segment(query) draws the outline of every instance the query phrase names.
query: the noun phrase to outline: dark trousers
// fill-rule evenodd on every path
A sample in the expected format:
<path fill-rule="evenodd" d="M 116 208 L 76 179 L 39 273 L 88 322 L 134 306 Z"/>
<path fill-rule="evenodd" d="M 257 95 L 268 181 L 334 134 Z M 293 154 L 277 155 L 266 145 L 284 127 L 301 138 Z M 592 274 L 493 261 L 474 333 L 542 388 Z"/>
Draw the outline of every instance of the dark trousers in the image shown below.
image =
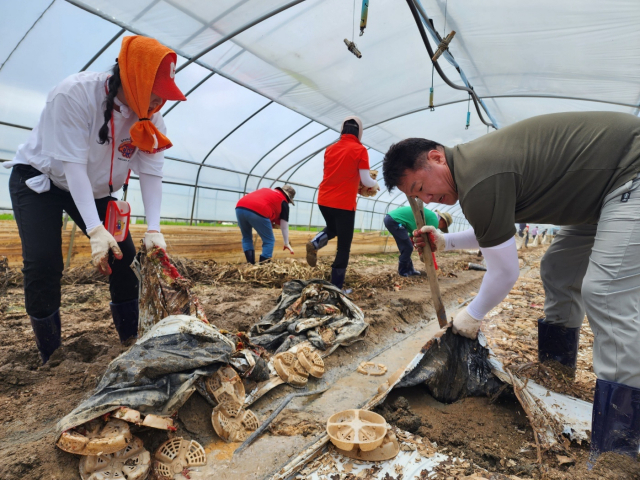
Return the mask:
<path fill-rule="evenodd" d="M 331 268 L 346 269 L 348 265 L 351 245 L 354 233 L 355 217 L 355 211 L 339 209 L 319 205 L 319 208 L 325 220 L 327 227 L 323 230 L 327 235 L 329 240 L 337 236 L 338 240 L 336 256 Z"/>
<path fill-rule="evenodd" d="M 36 318 L 46 318 L 60 308 L 61 294 L 61 280 L 63 271 L 62 238 L 61 234 L 63 210 L 67 212 L 80 229 L 86 234 L 85 225 L 69 192 L 64 191 L 52 184 L 49 192 L 38 194 L 25 185 L 25 181 L 40 174 L 35 168 L 25 165 L 18 165 L 13 167 L 9 183 L 9 187 L 13 210 L 22 244 L 25 303 L 26 310 L 29 315 Z M 121 303 L 138 298 L 138 280 L 130 266 L 136 252 L 130 233 L 123 242 L 119 243 L 124 258 L 116 261 L 110 251 L 109 262 L 112 272 L 109 279 L 111 298 L 114 303 Z M 111 196 L 95 200 L 100 219 L 104 221 L 107 204 Z"/>
<path fill-rule="evenodd" d="M 387 229 L 393 236 L 400 252 L 399 261 L 401 263 L 410 261 L 413 250 L 413 244 L 405 227 L 394 220 L 391 216 L 387 214 L 384 219 L 384 223 Z"/>

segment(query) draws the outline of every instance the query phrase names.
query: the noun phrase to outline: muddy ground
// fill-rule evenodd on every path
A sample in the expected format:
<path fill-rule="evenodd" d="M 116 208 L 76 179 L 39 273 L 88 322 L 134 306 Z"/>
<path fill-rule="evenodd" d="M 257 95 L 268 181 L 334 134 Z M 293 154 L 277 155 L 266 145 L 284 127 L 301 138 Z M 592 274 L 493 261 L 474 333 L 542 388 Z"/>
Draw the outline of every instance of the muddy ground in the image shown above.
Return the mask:
<path fill-rule="evenodd" d="M 110 315 L 108 286 L 104 283 L 63 285 L 62 309 L 63 345 L 45 366 L 41 366 L 28 317 L 24 312 L 22 288 L 11 285 L 0 293 L 0 406 L 2 410 L 0 438 L 0 479 L 48 479 L 65 480 L 78 478 L 78 458 L 55 448 L 55 424 L 89 394 L 110 361 L 125 350 L 119 343 Z M 543 466 L 535 464 L 536 453 L 531 430 L 515 399 L 506 394 L 493 404 L 484 398 L 467 399 L 445 407 L 430 401 L 418 389 L 408 392 L 393 393 L 386 407 L 393 418 L 400 395 L 405 396 L 407 409 L 420 418 L 414 431 L 453 453 L 466 452 L 476 465 L 495 472 L 510 473 L 523 478 L 640 478 L 634 464 L 618 466 L 618 471 L 602 470 L 604 476 L 593 476 L 597 470 L 587 473 L 584 468 L 587 449 L 576 445 L 571 447 L 576 465 L 559 466 L 554 454 L 545 455 Z M 367 255 L 353 258 L 349 268 L 356 276 L 347 276 L 347 286 L 355 287 L 351 296 L 364 311 L 366 320 L 371 325 L 364 340 L 349 347 L 339 349 L 325 361 L 328 369 L 351 366 L 411 332 L 418 322 L 433 315 L 426 278 L 403 279 L 397 275 L 397 255 Z M 259 287 L 235 277 L 213 282 L 196 283 L 192 291 L 197 294 L 211 323 L 230 331 L 242 331 L 275 305 L 283 279 L 282 274 L 268 286 Z M 481 259 L 473 254 L 450 252 L 437 256 L 441 271 L 440 283 L 446 304 L 462 304 L 477 292 L 483 272 L 465 270 L 469 262 L 480 263 Z M 179 434 L 199 441 L 205 446 L 218 440 L 210 424 L 211 407 L 196 393 L 180 411 L 178 418 Z M 289 412 L 289 423 L 277 420 L 270 429 L 271 435 L 303 434 L 312 437 L 324 428 L 303 412 Z M 147 430 L 138 433 L 151 450 L 167 438 L 164 432 Z M 521 253 L 525 268 L 535 271 L 542 247 Z M 327 260 L 321 260 L 320 270 L 326 277 L 330 269 Z"/>

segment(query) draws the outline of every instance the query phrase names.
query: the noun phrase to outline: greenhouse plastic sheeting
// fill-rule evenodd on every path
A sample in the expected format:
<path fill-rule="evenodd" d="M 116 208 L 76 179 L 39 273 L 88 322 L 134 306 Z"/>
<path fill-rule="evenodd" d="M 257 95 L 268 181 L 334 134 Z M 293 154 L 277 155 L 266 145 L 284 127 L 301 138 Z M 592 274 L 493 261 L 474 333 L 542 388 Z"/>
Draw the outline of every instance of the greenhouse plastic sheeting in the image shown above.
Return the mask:
<path fill-rule="evenodd" d="M 48 91 L 68 75 L 85 69 L 103 71 L 113 66 L 123 35 L 142 34 L 154 37 L 179 52 L 177 83 L 188 96 L 188 102 L 170 102 L 162 109 L 174 147 L 166 153 L 162 214 L 163 218 L 235 221 L 234 205 L 244 192 L 289 181 L 298 191 L 291 222 L 298 225 L 321 225 L 323 221 L 315 204 L 324 148 L 337 139 L 341 122 L 346 115 L 359 114 L 365 126 L 363 142 L 369 149 L 372 167 L 377 169 L 389 145 L 411 135 L 430 138 L 450 146 L 477 138 L 490 130 L 480 121 L 466 92 L 449 88 L 434 70 L 405 0 L 377 0 L 369 6 L 368 24 L 363 36 L 358 36 L 360 2 L 337 0 L 308 0 L 297 3 L 290 0 L 35 0 L 0 3 L 0 160 L 8 160 L 36 124 Z M 485 103 L 484 119 L 493 119 L 498 128 L 535 115 L 559 111 L 615 110 L 638 115 L 640 63 L 640 6 L 633 0 L 516 3 L 490 0 L 478 5 L 444 0 L 417 1 L 440 35 L 457 31 L 447 54 L 438 62 L 452 81 L 461 86 L 465 77 Z M 359 199 L 356 227 L 382 228 L 383 214 L 406 199 L 383 189 L 375 199 Z M 144 215 L 136 178 L 132 180 L 130 198 L 135 216 Z M 458 207 L 442 207 L 454 215 L 456 229 L 467 227 Z M 362 54 L 360 60 L 348 51 L 343 40 L 354 40 Z M 0 189 L 0 209 L 11 209 L 7 189 Z M 429 110 L 429 89 L 433 85 L 435 110 Z M 7 182 L 8 171 L 0 169 L 0 182 Z M 471 111 L 470 126 L 466 128 L 467 110 Z M 433 47 L 437 46 L 432 34 L 427 33 Z"/>

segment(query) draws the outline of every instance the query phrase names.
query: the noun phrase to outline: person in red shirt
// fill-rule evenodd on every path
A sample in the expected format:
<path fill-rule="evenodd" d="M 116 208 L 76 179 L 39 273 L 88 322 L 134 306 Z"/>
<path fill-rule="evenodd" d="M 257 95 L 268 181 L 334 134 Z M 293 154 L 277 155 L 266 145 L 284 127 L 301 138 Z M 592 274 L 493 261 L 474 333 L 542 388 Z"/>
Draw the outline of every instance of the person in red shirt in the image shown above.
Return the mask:
<path fill-rule="evenodd" d="M 307 261 L 310 266 L 317 266 L 317 251 L 328 243 L 334 237 L 338 237 L 337 253 L 332 266 L 331 283 L 342 290 L 348 263 L 355 222 L 356 198 L 360 182 L 367 187 L 379 187 L 369 174 L 369 162 L 367 149 L 361 143 L 363 129 L 361 119 L 352 115 L 343 121 L 340 140 L 327 148 L 324 157 L 324 175 L 318 193 L 318 204 L 327 226 L 306 244 Z"/>
<path fill-rule="evenodd" d="M 242 235 L 243 250 L 248 263 L 255 264 L 255 252 L 253 242 L 252 229 L 255 229 L 262 239 L 262 253 L 259 258 L 260 263 L 268 261 L 272 256 L 275 243 L 275 237 L 273 233 L 273 227 L 278 225 L 281 230 L 284 243 L 284 248 L 289 250 L 293 255 L 294 251 L 289 242 L 288 222 L 289 218 L 289 203 L 294 206 L 293 199 L 296 191 L 290 186 L 272 188 L 263 188 L 248 194 L 241 198 L 236 206 L 236 215 Z"/>

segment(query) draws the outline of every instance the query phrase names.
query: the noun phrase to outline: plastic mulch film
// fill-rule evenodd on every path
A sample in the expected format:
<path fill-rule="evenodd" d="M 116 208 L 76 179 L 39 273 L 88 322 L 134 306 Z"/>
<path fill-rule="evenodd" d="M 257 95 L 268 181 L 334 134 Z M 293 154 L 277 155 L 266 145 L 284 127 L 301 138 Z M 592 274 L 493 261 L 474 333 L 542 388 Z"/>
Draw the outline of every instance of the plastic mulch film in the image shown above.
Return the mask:
<path fill-rule="evenodd" d="M 472 340 L 453 333 L 450 329 L 446 329 L 441 335 L 437 335 L 422 350 L 426 350 L 423 357 L 416 367 L 402 378 L 397 387 L 410 387 L 420 384 L 424 384 L 431 395 L 437 400 L 444 403 L 452 403 L 462 398 L 470 396 L 489 396 L 495 393 L 501 387 L 502 383 L 492 372 L 492 366 L 489 361 L 489 351 L 476 340 Z"/>
<path fill-rule="evenodd" d="M 137 410 L 144 414 L 169 415 L 177 411 L 195 390 L 195 382 L 201 378 L 213 374 L 220 366 L 228 364 L 235 349 L 234 344 L 214 327 L 205 323 L 194 317 L 179 315 L 165 318 L 156 324 L 128 350 L 113 360 L 110 364 L 92 395 L 59 421 L 56 429 L 60 433 L 123 406 Z"/>
<path fill-rule="evenodd" d="M 471 340 L 453 333 L 449 328 L 438 334 L 423 347 L 424 355 L 415 368 L 405 375 L 396 387 L 406 387 L 424 383 L 431 395 L 439 401 L 449 403 L 468 396 L 492 396 L 506 383 L 512 386 L 519 402 L 525 411 L 534 430 L 540 447 L 546 449 L 566 443 L 565 436 L 580 442 L 589 440 L 588 433 L 590 426 L 592 405 L 588 402 L 550 390 L 529 379 L 522 378 L 504 367 L 499 357 L 488 346 L 484 335 L 481 331 L 477 340 Z"/>
<path fill-rule="evenodd" d="M 132 265 L 134 271 L 139 281 L 139 316 L 138 337 L 142 337 L 156 322 L 171 315 L 188 315 L 199 319 L 204 322 L 208 323 L 206 316 L 196 297 L 190 293 L 189 289 L 191 282 L 180 275 L 165 250 L 155 246 L 149 253 L 143 244 Z"/>
<path fill-rule="evenodd" d="M 296 280 L 285 283 L 276 307 L 266 314 L 251 327 L 250 334 L 252 343 L 263 347 L 270 351 L 283 352 L 300 343 L 307 340 L 317 349 L 324 351 L 323 356 L 328 355 L 341 345 L 349 345 L 361 339 L 367 327 L 362 310 L 337 288 L 328 282 L 316 279 L 307 281 Z"/>

